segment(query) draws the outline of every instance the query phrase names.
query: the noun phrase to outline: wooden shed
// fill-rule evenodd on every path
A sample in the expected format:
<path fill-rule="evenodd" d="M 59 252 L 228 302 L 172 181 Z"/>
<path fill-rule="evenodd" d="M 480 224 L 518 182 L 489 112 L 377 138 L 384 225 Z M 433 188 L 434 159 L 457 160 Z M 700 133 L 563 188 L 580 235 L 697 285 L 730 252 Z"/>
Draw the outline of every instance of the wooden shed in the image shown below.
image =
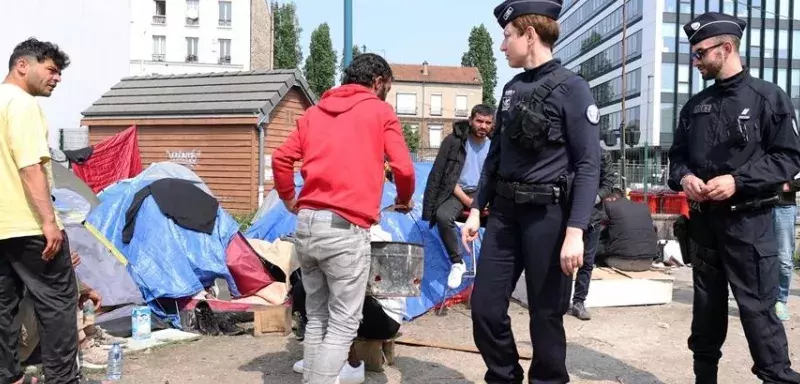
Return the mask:
<path fill-rule="evenodd" d="M 151 76 L 123 78 L 83 113 L 82 124 L 88 128 L 90 144 L 94 145 L 133 125 L 137 126 L 138 140 L 144 168 L 155 162 L 171 161 L 190 167 L 206 182 L 226 210 L 237 213 L 246 213 L 257 209 L 265 194 L 272 189 L 271 154 L 295 128 L 295 121 L 308 108 L 315 103 L 315 98 L 299 70 L 254 70 L 256 71 Z"/>

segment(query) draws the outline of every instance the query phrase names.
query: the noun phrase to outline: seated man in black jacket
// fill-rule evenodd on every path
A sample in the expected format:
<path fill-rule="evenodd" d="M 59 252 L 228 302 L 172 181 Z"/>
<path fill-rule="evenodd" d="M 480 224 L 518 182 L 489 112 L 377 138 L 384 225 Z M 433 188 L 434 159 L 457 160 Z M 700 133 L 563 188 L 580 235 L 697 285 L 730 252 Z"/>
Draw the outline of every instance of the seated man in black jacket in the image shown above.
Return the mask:
<path fill-rule="evenodd" d="M 608 218 L 606 230 L 607 239 L 603 247 L 602 255 L 598 251 L 598 257 L 603 257 L 607 266 L 628 272 L 639 272 L 649 270 L 658 253 L 657 246 L 658 241 L 654 223 L 648 205 L 641 203 L 632 202 L 625 197 L 622 191 L 615 189 L 612 195 L 612 200 L 605 202 L 605 211 Z"/>
<path fill-rule="evenodd" d="M 488 105 L 480 104 L 473 107 L 469 120 L 456 122 L 453 129 L 453 133 L 447 136 L 442 143 L 428 178 L 423 198 L 423 219 L 438 227 L 439 232 L 452 264 L 447 284 L 451 289 L 459 287 L 466 269 L 461 253 L 461 244 L 455 221 L 472 202 L 490 144 L 489 136 L 492 132 L 494 111 Z"/>
<path fill-rule="evenodd" d="M 601 152 L 601 160 L 600 183 L 595 202 L 595 206 L 591 216 L 590 225 L 584 235 L 584 262 L 578 271 L 575 279 L 573 300 L 573 304 L 569 313 L 574 316 L 582 320 L 591 320 L 591 315 L 585 308 L 584 303 L 588 293 L 591 277 L 595 262 L 595 257 L 602 229 L 602 222 L 605 218 L 604 205 L 604 201 L 612 199 L 612 195 L 618 175 L 613 163 L 611 156 L 606 150 Z"/>

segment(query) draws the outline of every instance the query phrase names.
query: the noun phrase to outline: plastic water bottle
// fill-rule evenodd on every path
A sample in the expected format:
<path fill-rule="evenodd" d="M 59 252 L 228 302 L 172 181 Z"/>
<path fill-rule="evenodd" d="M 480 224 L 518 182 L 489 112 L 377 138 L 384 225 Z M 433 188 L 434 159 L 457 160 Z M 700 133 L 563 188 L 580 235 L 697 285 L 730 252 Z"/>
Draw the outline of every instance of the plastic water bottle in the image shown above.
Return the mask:
<path fill-rule="evenodd" d="M 123 363 L 123 352 L 122 348 L 119 343 L 114 343 L 109 351 L 107 367 L 107 380 L 112 381 L 120 381 L 122 377 Z"/>

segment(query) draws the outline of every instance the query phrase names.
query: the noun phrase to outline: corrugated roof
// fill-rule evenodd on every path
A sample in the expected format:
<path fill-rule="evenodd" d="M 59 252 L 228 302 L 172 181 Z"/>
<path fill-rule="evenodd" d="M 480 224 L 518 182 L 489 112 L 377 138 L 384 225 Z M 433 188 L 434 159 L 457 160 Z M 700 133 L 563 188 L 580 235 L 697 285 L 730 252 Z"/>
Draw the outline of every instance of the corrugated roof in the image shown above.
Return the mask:
<path fill-rule="evenodd" d="M 312 103 L 316 103 L 316 98 L 299 70 L 255 70 L 251 71 L 126 77 L 116 84 L 90 107 L 82 112 L 85 118 L 204 116 L 225 115 L 268 115 L 278 104 L 293 86 L 299 87 L 308 97 Z"/>
<path fill-rule="evenodd" d="M 390 64 L 395 78 L 395 82 L 433 83 L 471 85 L 482 85 L 482 80 L 478 68 L 472 67 L 438 66 L 428 65 L 428 75 L 423 74 L 424 65 L 394 64 Z"/>

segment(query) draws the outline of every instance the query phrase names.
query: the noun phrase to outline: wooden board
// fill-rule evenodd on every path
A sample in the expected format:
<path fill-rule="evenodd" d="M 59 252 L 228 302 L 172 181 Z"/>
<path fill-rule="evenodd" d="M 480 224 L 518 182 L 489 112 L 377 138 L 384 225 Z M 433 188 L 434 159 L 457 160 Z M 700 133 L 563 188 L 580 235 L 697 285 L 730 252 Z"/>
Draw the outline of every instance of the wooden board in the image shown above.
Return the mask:
<path fill-rule="evenodd" d="M 431 340 L 426 340 L 424 341 L 403 336 L 395 341 L 396 344 L 410 346 L 443 349 L 480 354 L 479 350 L 474 345 L 458 345 L 446 343 L 442 343 Z M 532 354 L 526 351 L 518 351 L 521 360 L 532 360 Z"/>
<path fill-rule="evenodd" d="M 262 309 L 254 310 L 254 336 L 260 336 L 271 333 L 281 333 L 285 336 L 292 332 L 292 327 L 291 309 L 289 306 L 273 306 L 265 307 Z"/>

